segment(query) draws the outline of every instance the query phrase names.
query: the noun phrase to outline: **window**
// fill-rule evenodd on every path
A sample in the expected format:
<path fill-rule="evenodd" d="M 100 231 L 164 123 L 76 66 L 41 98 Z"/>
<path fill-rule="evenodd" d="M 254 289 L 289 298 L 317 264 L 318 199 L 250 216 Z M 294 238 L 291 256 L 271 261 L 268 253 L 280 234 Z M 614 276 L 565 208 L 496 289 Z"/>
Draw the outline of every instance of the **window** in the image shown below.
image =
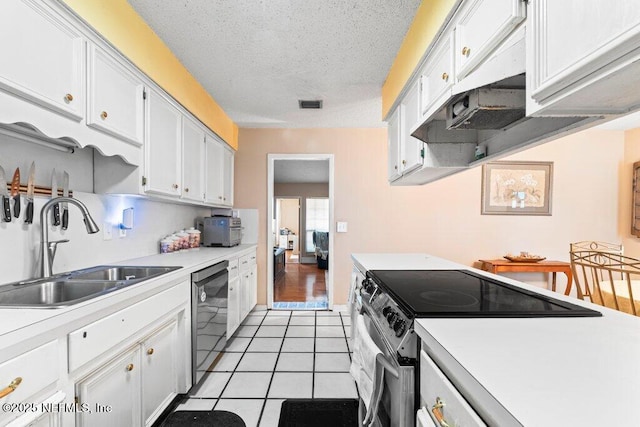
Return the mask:
<path fill-rule="evenodd" d="M 306 214 L 305 218 L 306 226 L 305 252 L 312 253 L 316 250 L 313 241 L 313 231 L 329 231 L 329 198 L 306 198 Z"/>

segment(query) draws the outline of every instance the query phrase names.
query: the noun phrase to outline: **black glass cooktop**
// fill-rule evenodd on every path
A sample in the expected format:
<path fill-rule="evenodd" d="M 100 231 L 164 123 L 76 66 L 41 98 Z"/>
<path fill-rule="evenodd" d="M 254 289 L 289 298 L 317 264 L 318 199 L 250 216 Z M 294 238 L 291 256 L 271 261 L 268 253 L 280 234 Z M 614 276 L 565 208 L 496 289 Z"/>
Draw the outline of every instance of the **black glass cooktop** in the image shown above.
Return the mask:
<path fill-rule="evenodd" d="M 385 290 L 408 316 L 413 317 L 566 317 L 591 317 L 602 316 L 600 312 L 543 295 L 463 270 L 374 270 L 367 273 L 381 288 Z"/>

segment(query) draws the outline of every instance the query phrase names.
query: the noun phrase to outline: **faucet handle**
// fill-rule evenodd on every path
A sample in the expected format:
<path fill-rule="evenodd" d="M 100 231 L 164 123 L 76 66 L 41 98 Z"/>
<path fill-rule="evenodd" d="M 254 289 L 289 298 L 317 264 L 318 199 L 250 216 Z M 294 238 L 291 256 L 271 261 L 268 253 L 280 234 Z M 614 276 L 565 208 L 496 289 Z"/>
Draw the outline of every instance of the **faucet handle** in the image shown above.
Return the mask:
<path fill-rule="evenodd" d="M 48 242 L 49 246 L 49 249 L 55 251 L 56 248 L 58 244 L 65 243 L 69 242 L 69 239 L 62 239 L 60 240 L 52 241 Z"/>

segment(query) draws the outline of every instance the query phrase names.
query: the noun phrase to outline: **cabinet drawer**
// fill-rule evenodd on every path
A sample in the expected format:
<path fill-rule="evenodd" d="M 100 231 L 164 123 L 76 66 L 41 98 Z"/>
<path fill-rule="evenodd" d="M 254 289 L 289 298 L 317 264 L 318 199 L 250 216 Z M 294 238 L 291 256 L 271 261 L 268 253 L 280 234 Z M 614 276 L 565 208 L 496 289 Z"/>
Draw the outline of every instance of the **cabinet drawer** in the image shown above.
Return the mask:
<path fill-rule="evenodd" d="M 236 257 L 236 259 L 229 260 L 229 264 L 228 268 L 229 274 L 229 279 L 234 278 L 239 276 L 239 261 Z"/>
<path fill-rule="evenodd" d="M 421 351 L 420 364 L 420 397 L 421 405 L 424 405 L 422 411 L 427 412 L 433 417 L 435 417 L 432 410 L 436 405 L 441 404 L 439 411 L 448 425 L 453 426 L 463 426 L 467 427 L 486 426 L 486 425 L 469 405 L 446 377 L 424 351 Z"/>
<path fill-rule="evenodd" d="M 239 258 L 239 266 L 240 272 L 245 272 L 249 270 L 252 266 L 256 265 L 256 253 L 254 252 L 243 256 Z"/>
<path fill-rule="evenodd" d="M 35 403 L 29 398 L 57 381 L 59 372 L 59 366 L 58 341 L 52 341 L 16 357 L 0 365 L 0 388 L 4 389 L 6 387 L 19 376 L 22 380 L 15 390 L 0 400 L 3 403 Z M 5 419 L 4 415 L 10 415 L 10 411 L 6 413 L 0 413 L 0 420 Z M 17 411 L 15 415 L 21 415 Z"/>
<path fill-rule="evenodd" d="M 69 334 L 69 371 L 71 372 L 97 357 L 162 317 L 172 310 L 186 303 L 188 294 L 185 287 L 178 285 L 159 294 L 133 305 L 77 330 Z"/>

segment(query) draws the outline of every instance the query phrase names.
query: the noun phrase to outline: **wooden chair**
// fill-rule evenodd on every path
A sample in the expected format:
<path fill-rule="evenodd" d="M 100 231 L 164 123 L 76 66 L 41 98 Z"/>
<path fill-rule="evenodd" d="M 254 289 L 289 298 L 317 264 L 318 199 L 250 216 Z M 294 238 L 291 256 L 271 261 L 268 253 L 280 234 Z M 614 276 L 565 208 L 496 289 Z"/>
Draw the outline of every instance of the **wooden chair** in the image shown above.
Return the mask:
<path fill-rule="evenodd" d="M 596 253 L 606 253 L 622 255 L 623 253 L 623 246 L 620 244 L 611 243 L 596 241 L 581 241 L 570 244 L 570 255 L 572 270 L 578 298 L 584 300 L 585 296 L 590 297 L 590 289 L 584 285 L 586 285 L 585 281 L 580 279 L 576 274 L 576 270 L 573 262 L 574 258 L 573 254 L 577 252 Z M 600 260 L 604 262 L 607 260 Z"/>
<path fill-rule="evenodd" d="M 591 251 L 571 251 L 571 263 L 575 281 L 578 291 L 578 298 L 583 299 L 586 295 L 594 303 L 635 315 L 640 315 L 640 260 L 622 255 L 618 253 Z"/>

